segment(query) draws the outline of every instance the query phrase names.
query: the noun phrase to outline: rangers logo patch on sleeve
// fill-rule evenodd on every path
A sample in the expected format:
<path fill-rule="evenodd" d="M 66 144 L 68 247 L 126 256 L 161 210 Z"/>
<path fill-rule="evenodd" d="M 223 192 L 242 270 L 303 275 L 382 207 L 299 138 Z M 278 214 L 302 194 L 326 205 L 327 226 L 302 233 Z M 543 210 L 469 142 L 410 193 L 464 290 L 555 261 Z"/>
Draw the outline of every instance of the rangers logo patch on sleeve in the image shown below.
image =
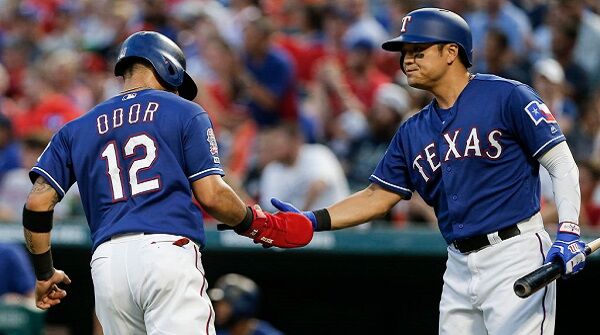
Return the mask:
<path fill-rule="evenodd" d="M 207 141 L 209 144 L 209 149 L 211 154 L 213 155 L 217 155 L 218 153 L 218 148 L 216 138 L 214 134 L 214 132 L 212 128 L 208 128 L 207 131 Z"/>
<path fill-rule="evenodd" d="M 527 104 L 527 105 L 524 109 L 535 124 L 536 126 L 543 121 L 547 123 L 558 123 L 554 117 L 551 113 L 547 106 L 543 103 L 534 100 Z"/>

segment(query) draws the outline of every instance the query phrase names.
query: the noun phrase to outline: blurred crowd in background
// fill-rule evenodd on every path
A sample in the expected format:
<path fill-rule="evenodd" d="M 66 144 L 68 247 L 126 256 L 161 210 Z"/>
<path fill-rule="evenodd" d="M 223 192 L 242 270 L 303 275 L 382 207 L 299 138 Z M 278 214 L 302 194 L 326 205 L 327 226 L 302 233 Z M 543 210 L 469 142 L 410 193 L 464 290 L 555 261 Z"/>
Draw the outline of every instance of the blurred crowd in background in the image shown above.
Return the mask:
<path fill-rule="evenodd" d="M 380 43 L 399 34 L 404 14 L 425 5 L 446 8 L 461 14 L 472 27 L 475 60 L 472 72 L 492 73 L 528 84 L 537 90 L 558 121 L 579 164 L 582 196 L 581 225 L 600 228 L 600 9 L 599 0 L 371 0 L 20 0 L 0 0 L 0 189 L 0 221 L 18 221 L 31 184 L 27 174 L 56 130 L 100 102 L 119 93 L 122 80 L 112 74 L 118 48 L 126 36 L 138 30 L 156 30 L 170 37 L 182 47 L 187 58 L 187 69 L 200 88 L 196 100 L 209 114 L 213 122 L 226 179 L 250 203 L 256 203 L 274 212 L 268 198 L 274 196 L 308 210 L 324 207 L 368 185 L 368 179 L 401 122 L 418 111 L 432 99 L 425 92 L 408 87 L 399 63 L 399 54 L 382 51 Z M 399 227 L 414 225 L 436 226 L 434 211 L 417 196 L 398 204 L 386 218 L 372 224 Z M 63 220 L 84 220 L 75 186 L 55 209 L 55 216 Z M 547 176 L 542 183 L 543 213 L 549 225 L 557 221 L 551 188 Z"/>

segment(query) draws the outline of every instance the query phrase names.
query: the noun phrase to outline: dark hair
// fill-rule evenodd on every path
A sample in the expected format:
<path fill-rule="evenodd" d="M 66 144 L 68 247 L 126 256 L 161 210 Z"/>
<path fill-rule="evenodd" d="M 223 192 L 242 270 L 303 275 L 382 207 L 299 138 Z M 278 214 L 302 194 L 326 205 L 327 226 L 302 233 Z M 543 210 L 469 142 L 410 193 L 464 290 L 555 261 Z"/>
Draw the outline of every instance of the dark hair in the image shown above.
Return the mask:
<path fill-rule="evenodd" d="M 562 30 L 566 36 L 572 39 L 572 40 L 576 40 L 578 38 L 579 32 L 579 26 L 574 24 L 568 24 L 564 26 Z"/>
<path fill-rule="evenodd" d="M 507 35 L 502 31 L 498 29 L 494 28 L 493 28 L 488 31 L 488 36 L 494 38 L 498 43 L 501 48 L 502 49 L 506 49 L 509 45 L 509 43 Z"/>
<path fill-rule="evenodd" d="M 289 121 L 283 121 L 268 127 L 263 130 L 266 131 L 280 131 L 286 134 L 290 138 L 304 138 L 302 130 L 297 122 Z"/>
<path fill-rule="evenodd" d="M 465 51 L 461 48 L 460 49 L 459 54 L 459 58 L 463 65 L 465 65 L 465 67 L 469 67 L 466 65 L 469 64 L 468 58 Z"/>
<path fill-rule="evenodd" d="M 44 134 L 38 134 L 35 133 L 28 135 L 22 139 L 22 142 L 24 147 L 29 149 L 43 151 L 49 142 L 50 141 L 49 137 Z"/>
<path fill-rule="evenodd" d="M 152 69 L 153 69 L 152 64 L 148 61 L 142 58 L 136 57 L 132 57 L 128 59 L 123 61 L 124 62 L 123 69 L 124 67 L 123 73 L 123 77 L 126 78 L 131 77 L 131 76 L 136 69 L 140 68 L 140 66 L 148 67 Z M 157 76 L 158 80 L 163 84 L 164 84 L 161 80 L 159 76 Z"/>
<path fill-rule="evenodd" d="M 315 5 L 308 5 L 303 8 L 306 18 L 307 25 L 309 29 L 313 29 L 317 31 L 323 31 L 324 27 L 324 15 L 325 15 L 323 6 L 314 4 Z"/>

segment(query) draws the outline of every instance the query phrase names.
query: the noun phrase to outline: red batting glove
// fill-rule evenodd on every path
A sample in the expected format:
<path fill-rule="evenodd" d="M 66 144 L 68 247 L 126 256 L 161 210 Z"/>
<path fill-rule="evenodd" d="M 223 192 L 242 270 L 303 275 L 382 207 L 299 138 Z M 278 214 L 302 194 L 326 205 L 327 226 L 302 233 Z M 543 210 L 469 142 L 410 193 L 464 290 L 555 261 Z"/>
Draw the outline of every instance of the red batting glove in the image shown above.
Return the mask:
<path fill-rule="evenodd" d="M 249 207 L 252 212 L 253 219 L 249 225 L 241 224 L 232 228 L 236 233 L 251 238 L 255 243 L 259 243 L 266 247 L 275 246 L 281 248 L 295 248 L 305 246 L 311 241 L 313 234 L 313 229 L 310 220 L 303 215 L 290 212 L 279 212 L 276 214 L 265 212 L 257 205 L 253 207 Z M 220 229 L 223 229 L 222 225 L 218 225 Z"/>

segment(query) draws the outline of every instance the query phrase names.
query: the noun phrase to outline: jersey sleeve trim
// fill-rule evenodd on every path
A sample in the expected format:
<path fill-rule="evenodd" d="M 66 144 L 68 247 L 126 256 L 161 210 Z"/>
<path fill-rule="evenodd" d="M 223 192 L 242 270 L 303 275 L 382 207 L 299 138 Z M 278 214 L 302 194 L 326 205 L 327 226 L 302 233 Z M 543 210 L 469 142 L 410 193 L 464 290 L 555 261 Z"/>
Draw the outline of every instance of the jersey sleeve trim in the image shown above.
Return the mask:
<path fill-rule="evenodd" d="M 40 174 L 46 178 L 47 180 L 54 188 L 62 193 L 62 197 L 64 197 L 66 192 L 64 190 L 49 173 L 42 169 L 38 167 L 33 167 L 31 171 Z"/>
<path fill-rule="evenodd" d="M 393 184 L 383 180 L 375 175 L 373 174 L 372 174 L 369 179 L 383 186 L 388 189 L 392 190 L 392 191 L 400 193 L 407 196 L 408 199 L 412 196 L 412 192 L 410 189 L 396 185 Z"/>
<path fill-rule="evenodd" d="M 193 179 L 195 180 L 210 174 L 219 174 L 223 175 L 225 174 L 223 169 L 219 168 L 209 168 L 196 173 L 188 177 L 188 179 L 192 180 Z"/>
<path fill-rule="evenodd" d="M 533 155 L 533 157 L 537 157 L 539 154 L 543 153 L 551 148 L 547 146 L 556 141 L 561 141 L 566 139 L 564 135 L 561 135 L 561 136 L 554 138 L 548 141 L 541 146 Z"/>

